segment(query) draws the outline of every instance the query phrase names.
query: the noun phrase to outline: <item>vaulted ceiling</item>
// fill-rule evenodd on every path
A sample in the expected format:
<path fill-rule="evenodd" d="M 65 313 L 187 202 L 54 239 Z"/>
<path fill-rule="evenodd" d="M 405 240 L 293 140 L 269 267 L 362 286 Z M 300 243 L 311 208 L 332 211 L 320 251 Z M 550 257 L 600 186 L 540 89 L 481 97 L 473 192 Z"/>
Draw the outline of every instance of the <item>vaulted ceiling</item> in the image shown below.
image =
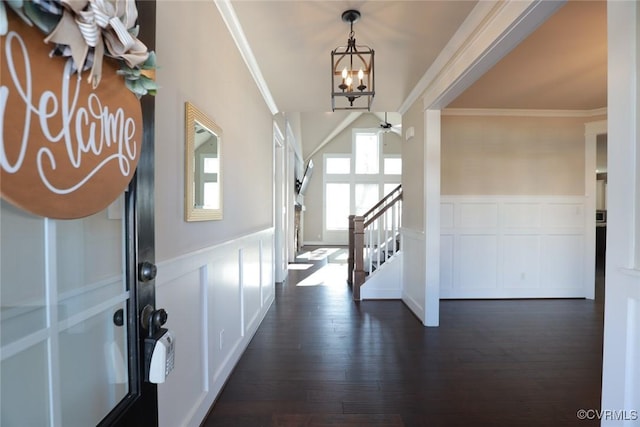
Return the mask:
<path fill-rule="evenodd" d="M 306 0 L 297 1 L 245 0 L 231 2 L 241 26 L 279 111 L 317 113 L 330 111 L 330 51 L 346 42 L 350 27 L 339 18 L 345 9 L 358 9 L 363 16 L 354 26 L 357 43 L 371 46 L 376 52 L 376 93 L 373 110 L 378 111 L 397 111 L 451 37 L 476 5 L 476 1 L 432 1 L 346 0 L 328 1 Z M 456 108 L 547 109 L 591 110 L 606 107 L 606 1 L 570 0 L 535 31 L 449 105 Z"/>

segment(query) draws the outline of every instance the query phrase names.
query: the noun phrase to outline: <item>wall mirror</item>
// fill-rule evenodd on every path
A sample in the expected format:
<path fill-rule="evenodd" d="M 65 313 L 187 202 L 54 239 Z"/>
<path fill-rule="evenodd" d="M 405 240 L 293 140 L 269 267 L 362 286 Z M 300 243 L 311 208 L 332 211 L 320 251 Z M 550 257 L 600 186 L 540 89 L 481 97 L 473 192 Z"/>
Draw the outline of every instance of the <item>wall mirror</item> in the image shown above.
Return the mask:
<path fill-rule="evenodd" d="M 186 137 L 185 160 L 185 221 L 194 221 L 217 220 L 222 219 L 222 192 L 221 169 L 221 151 L 222 129 L 188 101 L 185 106 L 185 133 Z"/>

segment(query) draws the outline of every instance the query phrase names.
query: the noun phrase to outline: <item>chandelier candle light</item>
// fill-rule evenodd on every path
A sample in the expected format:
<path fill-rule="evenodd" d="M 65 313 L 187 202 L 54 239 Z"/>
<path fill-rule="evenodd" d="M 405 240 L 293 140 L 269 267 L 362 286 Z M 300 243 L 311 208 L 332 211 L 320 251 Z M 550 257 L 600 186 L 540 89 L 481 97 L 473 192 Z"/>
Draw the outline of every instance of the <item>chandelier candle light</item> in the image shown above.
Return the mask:
<path fill-rule="evenodd" d="M 360 12 L 356 10 L 348 10 L 342 13 L 342 21 L 350 24 L 350 31 L 347 46 L 336 47 L 331 53 L 332 67 L 331 73 L 332 87 L 332 110 L 370 110 L 375 92 L 374 67 L 374 50 L 366 46 L 356 45 L 355 34 L 353 30 L 353 24 L 358 21 L 361 16 Z"/>

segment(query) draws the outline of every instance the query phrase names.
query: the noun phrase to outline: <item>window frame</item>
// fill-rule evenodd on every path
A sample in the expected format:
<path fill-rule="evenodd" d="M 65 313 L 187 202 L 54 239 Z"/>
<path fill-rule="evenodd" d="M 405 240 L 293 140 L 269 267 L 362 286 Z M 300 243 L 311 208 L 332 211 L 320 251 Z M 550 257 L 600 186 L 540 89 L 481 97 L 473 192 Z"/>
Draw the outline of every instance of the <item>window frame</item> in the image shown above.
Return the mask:
<path fill-rule="evenodd" d="M 349 195 L 349 210 L 350 214 L 355 214 L 356 204 L 356 197 L 355 190 L 357 184 L 376 184 L 378 187 L 378 200 L 385 196 L 385 185 L 392 185 L 396 186 L 400 184 L 402 174 L 384 174 L 384 160 L 390 158 L 396 158 L 402 160 L 402 154 L 385 154 L 383 140 L 380 129 L 370 128 L 352 128 L 351 149 L 351 153 L 325 153 L 323 156 L 323 208 L 322 215 L 323 241 L 331 243 L 345 240 L 347 229 L 329 229 L 327 226 L 327 184 L 336 183 L 340 183 L 349 184 L 350 188 Z M 377 137 L 378 163 L 378 174 L 356 173 L 356 135 L 360 133 L 364 133 L 368 134 L 375 133 Z M 346 174 L 330 174 L 326 172 L 327 159 L 337 158 L 350 159 L 350 173 Z"/>

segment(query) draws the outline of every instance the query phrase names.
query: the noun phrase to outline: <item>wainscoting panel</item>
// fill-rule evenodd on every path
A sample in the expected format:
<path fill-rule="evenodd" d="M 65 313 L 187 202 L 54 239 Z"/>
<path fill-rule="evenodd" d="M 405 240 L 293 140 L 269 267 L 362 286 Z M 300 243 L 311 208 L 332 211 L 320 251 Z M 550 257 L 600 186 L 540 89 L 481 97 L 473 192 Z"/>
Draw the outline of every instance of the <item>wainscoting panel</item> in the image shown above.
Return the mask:
<path fill-rule="evenodd" d="M 424 232 L 405 228 L 401 229 L 403 252 L 401 281 L 402 279 L 402 300 L 423 323 L 425 322 L 425 284 L 426 280 L 424 268 L 415 268 L 415 266 L 424 266 L 425 254 L 425 237 Z"/>
<path fill-rule="evenodd" d="M 156 284 L 156 306 L 165 308 L 168 313 L 167 327 L 176 334 L 176 357 L 174 370 L 158 388 L 160 426 L 172 427 L 181 426 L 199 426 L 265 315 L 274 299 L 273 266 L 273 228 L 265 230 L 170 260 L 159 263 Z"/>
<path fill-rule="evenodd" d="M 261 278 L 260 286 L 261 304 L 261 310 L 266 304 L 268 307 L 275 297 L 275 290 L 274 286 L 275 280 L 275 251 L 264 250 L 265 247 L 270 248 L 275 248 L 275 237 L 273 234 L 270 239 L 260 240 L 261 250 L 260 274 Z"/>
<path fill-rule="evenodd" d="M 550 235 L 542 237 L 542 246 L 541 255 L 542 261 L 540 286 L 543 288 L 552 290 L 561 287 L 568 289 L 575 289 L 579 291 L 583 286 L 583 262 L 585 250 L 584 235 L 571 235 L 561 234 L 559 235 Z"/>
<path fill-rule="evenodd" d="M 522 203 L 506 202 L 502 205 L 500 221 L 505 229 L 522 229 L 531 228 L 535 229 L 541 227 L 541 205 L 537 203 Z"/>
<path fill-rule="evenodd" d="M 194 404 L 201 402 L 206 394 L 206 390 L 202 375 L 206 353 L 202 339 L 204 325 L 202 307 L 199 301 L 202 290 L 200 284 L 200 270 L 193 270 L 185 273 L 174 282 L 180 288 L 179 292 L 172 292 L 171 286 L 161 286 L 157 288 L 157 307 L 165 308 L 168 314 L 168 319 L 166 325 L 175 334 L 177 349 L 175 369 L 167 379 L 166 386 L 159 386 L 163 389 L 180 390 L 180 394 L 171 399 L 170 411 L 163 415 L 163 425 L 180 425 L 183 421 L 184 414 L 192 412 Z"/>
<path fill-rule="evenodd" d="M 487 288 L 492 289 L 497 287 L 497 277 L 498 271 L 497 266 L 498 250 L 497 235 L 474 235 L 462 234 L 458 236 L 458 249 L 455 260 L 466 268 L 454 268 L 457 287 L 461 289 L 480 289 Z"/>
<path fill-rule="evenodd" d="M 498 224 L 498 205 L 494 202 L 460 202 L 455 207 L 459 214 L 456 216 L 458 219 L 457 223 L 459 227 L 468 228 L 495 228 Z"/>
<path fill-rule="evenodd" d="M 451 289 L 454 281 L 453 251 L 454 247 L 454 240 L 452 235 L 442 235 L 440 243 L 441 243 L 440 254 L 441 259 L 440 266 L 440 289 Z"/>
<path fill-rule="evenodd" d="M 585 198 L 578 196 L 441 196 L 441 251 L 440 255 L 441 283 L 441 298 L 535 298 L 558 297 L 585 297 L 587 289 L 584 273 L 587 260 L 585 244 L 586 225 L 585 214 Z"/>
<path fill-rule="evenodd" d="M 249 329 L 257 327 L 256 322 L 260 313 L 261 302 L 260 297 L 260 286 L 261 282 L 260 267 L 260 247 L 256 245 L 243 249 L 242 276 L 243 302 L 242 306 L 244 314 L 243 325 L 243 329 Z"/>
<path fill-rule="evenodd" d="M 505 256 L 502 257 L 502 271 L 503 275 L 502 280 L 503 286 L 508 289 L 534 289 L 538 287 L 540 274 L 540 237 L 536 235 L 505 235 L 502 240 Z"/>
<path fill-rule="evenodd" d="M 542 224 L 544 227 L 557 228 L 580 228 L 584 222 L 584 203 L 573 203 L 567 202 L 563 203 L 559 202 L 547 203 L 545 206 L 545 212 L 542 218 L 543 219 Z M 594 228 L 595 226 L 595 218 L 594 220 Z"/>
<path fill-rule="evenodd" d="M 440 216 L 441 224 L 441 228 L 453 228 L 455 223 L 455 214 L 454 209 L 455 205 L 453 203 L 441 202 L 441 211 Z"/>

